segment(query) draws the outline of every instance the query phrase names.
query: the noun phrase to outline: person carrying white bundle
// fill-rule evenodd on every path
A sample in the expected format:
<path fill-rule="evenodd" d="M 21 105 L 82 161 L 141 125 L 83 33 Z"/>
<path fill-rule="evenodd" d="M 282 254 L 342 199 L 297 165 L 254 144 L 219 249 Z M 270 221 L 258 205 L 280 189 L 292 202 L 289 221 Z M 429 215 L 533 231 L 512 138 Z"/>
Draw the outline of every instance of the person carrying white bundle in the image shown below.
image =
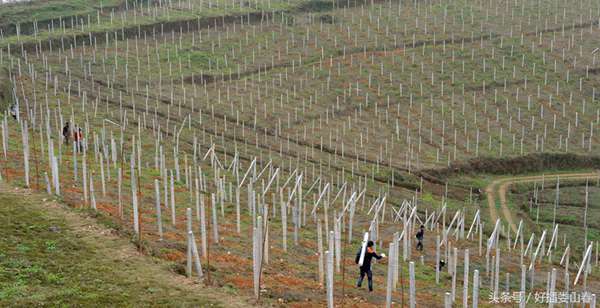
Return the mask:
<path fill-rule="evenodd" d="M 357 282 L 357 287 L 361 287 L 364 276 L 367 275 L 368 281 L 369 292 L 373 292 L 373 281 L 372 277 L 371 264 L 372 258 L 379 259 L 386 257 L 384 253 L 378 255 L 375 251 L 373 247 L 374 244 L 373 241 L 368 241 L 366 249 L 364 252 L 364 255 L 362 265 L 360 265 L 360 276 Z M 363 251 L 362 248 L 358 251 L 355 262 L 359 264 Z"/>

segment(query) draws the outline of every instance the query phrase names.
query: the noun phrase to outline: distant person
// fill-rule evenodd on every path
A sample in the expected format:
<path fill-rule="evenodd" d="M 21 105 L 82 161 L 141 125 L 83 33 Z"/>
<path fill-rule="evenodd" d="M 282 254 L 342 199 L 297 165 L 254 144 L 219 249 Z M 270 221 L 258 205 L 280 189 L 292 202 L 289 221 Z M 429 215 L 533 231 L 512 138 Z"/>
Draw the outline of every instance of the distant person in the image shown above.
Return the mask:
<path fill-rule="evenodd" d="M 368 279 L 368 284 L 369 292 L 373 292 L 373 286 L 372 277 L 371 264 L 372 258 L 380 259 L 386 255 L 382 253 L 381 256 L 376 253 L 373 247 L 374 244 L 373 241 L 368 241 L 367 246 L 364 257 L 362 266 L 360 266 L 360 276 L 357 282 L 357 287 L 361 287 L 364 276 L 367 275 Z M 362 248 L 362 246 L 359 250 L 355 261 L 358 265 Z"/>
<path fill-rule="evenodd" d="M 16 120 L 17 118 L 17 111 L 16 104 L 12 104 L 10 107 L 9 112 L 12 117 Z"/>
<path fill-rule="evenodd" d="M 445 265 L 446 264 L 444 260 L 440 260 L 438 266 L 438 270 L 441 271 L 442 271 L 442 270 Z"/>
<path fill-rule="evenodd" d="M 62 132 L 63 137 L 66 144 L 69 145 L 70 139 L 70 123 L 67 121 L 64 126 Z"/>
<path fill-rule="evenodd" d="M 416 235 L 417 241 L 418 241 L 416 247 L 417 250 L 422 251 L 423 249 L 423 242 L 425 229 L 424 225 L 421 225 L 419 230 Z"/>
<path fill-rule="evenodd" d="M 75 146 L 77 151 L 82 152 L 83 152 L 83 138 L 82 129 L 79 127 L 74 130 L 73 137 Z"/>

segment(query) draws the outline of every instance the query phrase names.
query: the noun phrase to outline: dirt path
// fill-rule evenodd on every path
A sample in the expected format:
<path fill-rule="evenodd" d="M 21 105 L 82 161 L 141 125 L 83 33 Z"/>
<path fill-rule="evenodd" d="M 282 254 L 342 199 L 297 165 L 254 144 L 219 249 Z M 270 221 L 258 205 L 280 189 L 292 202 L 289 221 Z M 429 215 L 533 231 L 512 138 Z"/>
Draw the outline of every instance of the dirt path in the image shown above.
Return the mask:
<path fill-rule="evenodd" d="M 516 183 L 524 183 L 541 181 L 542 179 L 547 180 L 555 180 L 558 176 L 562 180 L 573 180 L 591 178 L 598 178 L 600 175 L 598 172 L 591 172 L 585 173 L 580 173 L 547 174 L 543 175 L 527 176 L 522 176 L 503 178 L 492 181 L 485 189 L 488 201 L 488 205 L 490 213 L 490 217 L 492 221 L 496 221 L 498 217 L 496 206 L 495 196 L 497 191 L 499 198 L 501 211 L 504 218 L 509 224 L 513 232 L 517 232 L 517 226 L 512 218 L 511 209 L 507 206 L 506 192 L 510 186 Z"/>
<path fill-rule="evenodd" d="M 496 194 L 494 194 L 496 183 L 492 181 L 485 189 L 486 194 L 487 196 L 489 212 L 490 212 L 490 219 L 492 224 L 497 220 L 498 216 L 496 208 L 496 204 L 494 196 Z"/>

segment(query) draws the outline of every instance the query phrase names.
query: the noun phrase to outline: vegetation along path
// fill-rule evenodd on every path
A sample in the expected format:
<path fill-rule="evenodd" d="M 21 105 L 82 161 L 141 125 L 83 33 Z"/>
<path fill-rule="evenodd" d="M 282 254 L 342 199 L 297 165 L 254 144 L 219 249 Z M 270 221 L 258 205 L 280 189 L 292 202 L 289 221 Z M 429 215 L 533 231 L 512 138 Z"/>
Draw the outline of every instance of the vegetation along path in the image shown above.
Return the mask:
<path fill-rule="evenodd" d="M 517 226 L 514 221 L 507 203 L 506 194 L 508 187 L 516 183 L 538 182 L 537 181 L 556 179 L 557 177 L 567 180 L 572 180 L 590 178 L 596 178 L 600 176 L 598 172 L 587 172 L 589 173 L 580 172 L 578 173 L 549 174 L 530 176 L 520 176 L 497 179 L 491 182 L 485 189 L 487 197 L 491 221 L 496 221 L 498 217 L 496 206 L 496 193 L 498 194 L 498 198 L 500 202 L 500 206 L 505 220 L 509 223 L 512 231 L 517 232 Z"/>

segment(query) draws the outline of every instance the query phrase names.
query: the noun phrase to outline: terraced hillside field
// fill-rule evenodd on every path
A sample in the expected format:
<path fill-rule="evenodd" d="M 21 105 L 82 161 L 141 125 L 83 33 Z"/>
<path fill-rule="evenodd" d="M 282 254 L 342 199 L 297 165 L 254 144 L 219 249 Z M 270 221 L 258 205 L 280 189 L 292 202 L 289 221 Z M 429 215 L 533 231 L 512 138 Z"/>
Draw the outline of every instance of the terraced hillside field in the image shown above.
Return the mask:
<path fill-rule="evenodd" d="M 0 105 L 3 111 L 0 175 L 12 185 L 41 190 L 76 208 L 88 208 L 107 215 L 112 226 L 136 244 L 140 251 L 172 262 L 176 272 L 240 296 L 251 296 L 261 305 L 341 305 L 360 302 L 376 305 L 442 305 L 446 302 L 494 306 L 503 292 L 531 294 L 529 305 L 548 304 L 534 301 L 536 292 L 586 292 L 588 303 L 598 290 L 598 227 L 592 223 L 597 202 L 592 184 L 588 223 L 581 224 L 581 205 L 581 186 L 563 188 L 558 220 L 548 220 L 549 208 L 542 205 L 554 192 L 548 189 L 536 194 L 538 207 L 529 206 L 530 184 L 516 184 L 493 200 L 498 176 L 516 173 L 591 172 L 599 167 L 599 68 L 600 3 L 596 1 L 517 0 L 507 1 L 275 0 L 41 1 L 0 5 Z M 353 259 L 366 233 L 388 257 L 374 265 L 376 291 L 368 294 L 355 287 L 356 265 Z M 422 224 L 426 231 L 425 249 L 417 252 L 415 235 Z M 571 267 L 560 261 L 568 245 Z M 582 262 L 591 264 L 574 282 Z M 441 258 L 448 264 L 440 273 L 435 266 Z M 588 238 L 580 235 L 587 226 Z M 481 284 L 472 284 L 476 274 Z"/>

